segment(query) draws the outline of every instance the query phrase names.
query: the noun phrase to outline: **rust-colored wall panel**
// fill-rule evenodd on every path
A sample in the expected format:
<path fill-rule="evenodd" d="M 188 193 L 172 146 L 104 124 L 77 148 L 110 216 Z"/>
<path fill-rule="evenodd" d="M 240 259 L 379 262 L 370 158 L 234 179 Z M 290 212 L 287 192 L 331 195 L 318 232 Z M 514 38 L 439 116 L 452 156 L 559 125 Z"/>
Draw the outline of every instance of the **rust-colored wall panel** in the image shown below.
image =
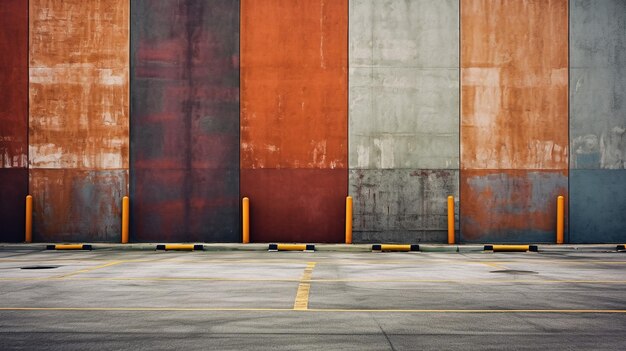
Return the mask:
<path fill-rule="evenodd" d="M 29 61 L 29 135 L 30 189 L 34 199 L 34 241 L 118 241 L 120 233 L 120 202 L 128 187 L 129 139 L 128 86 L 129 0 L 56 1 L 50 0 L 30 0 L 29 5 L 30 50 Z"/>
<path fill-rule="evenodd" d="M 568 198 L 568 172 L 555 170 L 538 171 L 518 170 L 462 170 L 461 175 L 461 242 L 554 242 L 556 237 L 556 202 L 557 196 L 562 195 Z"/>
<path fill-rule="evenodd" d="M 31 0 L 30 5 L 30 137 L 31 167 L 36 168 L 123 169 L 128 168 L 128 75 L 129 5 L 128 0 L 61 1 L 43 0 Z"/>
<path fill-rule="evenodd" d="M 244 0 L 241 7 L 241 97 L 242 101 L 241 120 L 241 168 L 347 168 L 347 60 L 348 0 L 278 0 L 264 1 Z"/>
<path fill-rule="evenodd" d="M 461 0 L 461 79 L 462 90 L 461 133 L 461 169 L 568 169 L 568 4 L 567 0 Z"/>
<path fill-rule="evenodd" d="M 68 241 L 119 242 L 121 230 L 121 202 L 124 195 L 128 178 L 128 170 L 84 170 L 62 169 L 30 169 L 30 190 L 33 197 L 33 240 L 41 242 Z"/>
<path fill-rule="evenodd" d="M 250 198 L 250 231 L 251 241 L 258 242 L 343 242 L 345 233 L 345 194 L 347 194 L 347 170 L 318 169 L 314 170 L 306 169 L 241 169 L 241 194 Z"/>
<path fill-rule="evenodd" d="M 171 0 L 156 1 L 138 0 L 131 3 L 131 89 L 132 97 L 131 142 L 132 146 L 131 227 L 131 241 L 183 241 L 228 242 L 240 241 L 239 190 L 239 1 Z"/>
<path fill-rule="evenodd" d="M 0 242 L 23 242 L 25 238 L 25 233 L 24 229 L 25 221 L 25 211 L 24 209 L 25 199 L 28 189 L 28 169 L 25 168 L 13 169 L 0 168 L 0 223 L 1 227 L 0 234 Z"/>
<path fill-rule="evenodd" d="M 2 51 L 0 58 L 0 86 L 2 90 L 0 97 L 0 168 L 28 168 L 28 66 L 27 62 L 28 48 L 28 2 L 21 0 L 5 0 L 0 6 L 0 47 Z"/>

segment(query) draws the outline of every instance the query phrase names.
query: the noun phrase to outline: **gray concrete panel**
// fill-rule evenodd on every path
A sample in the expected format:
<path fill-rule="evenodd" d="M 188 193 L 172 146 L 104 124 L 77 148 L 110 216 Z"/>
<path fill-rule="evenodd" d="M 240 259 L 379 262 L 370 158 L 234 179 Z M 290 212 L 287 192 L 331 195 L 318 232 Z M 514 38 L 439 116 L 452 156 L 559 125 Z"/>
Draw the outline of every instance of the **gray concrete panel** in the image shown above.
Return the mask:
<path fill-rule="evenodd" d="M 459 97 L 458 92 L 459 69 L 371 68 L 352 68 L 350 88 L 349 159 L 350 167 L 361 169 L 413 168 L 426 169 L 453 169 L 458 168 L 459 159 L 458 116 Z"/>
<path fill-rule="evenodd" d="M 438 68 L 458 67 L 459 21 L 459 0 L 350 0 L 350 67 L 365 66 Z"/>
<path fill-rule="evenodd" d="M 353 197 L 353 231 L 353 242 L 403 242 L 407 243 L 428 242 L 447 242 L 447 196 L 452 195 L 458 200 L 459 173 L 455 170 L 404 170 L 350 170 L 350 193 Z M 458 203 L 455 212 L 458 219 Z"/>
<path fill-rule="evenodd" d="M 626 209 L 626 170 L 570 170 L 570 243 L 626 243 L 626 216 L 624 216 Z"/>
<path fill-rule="evenodd" d="M 620 0 L 582 1 L 571 1 L 570 16 L 570 123 L 571 167 L 577 169 L 626 169 L 626 2 Z"/>
<path fill-rule="evenodd" d="M 350 57 L 349 136 L 350 168 L 367 169 L 458 169 L 459 101 L 459 38 L 458 1 L 423 0 L 419 1 L 373 1 L 351 0 L 350 5 Z"/>

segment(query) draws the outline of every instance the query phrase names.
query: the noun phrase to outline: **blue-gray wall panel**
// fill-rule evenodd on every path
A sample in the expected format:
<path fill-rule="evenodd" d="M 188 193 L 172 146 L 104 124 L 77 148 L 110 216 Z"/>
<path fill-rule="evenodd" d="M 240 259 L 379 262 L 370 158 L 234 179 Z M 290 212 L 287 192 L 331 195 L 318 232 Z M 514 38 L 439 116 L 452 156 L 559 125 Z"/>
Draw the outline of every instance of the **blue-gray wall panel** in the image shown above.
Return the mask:
<path fill-rule="evenodd" d="M 570 170 L 570 243 L 626 243 L 626 170 Z"/>

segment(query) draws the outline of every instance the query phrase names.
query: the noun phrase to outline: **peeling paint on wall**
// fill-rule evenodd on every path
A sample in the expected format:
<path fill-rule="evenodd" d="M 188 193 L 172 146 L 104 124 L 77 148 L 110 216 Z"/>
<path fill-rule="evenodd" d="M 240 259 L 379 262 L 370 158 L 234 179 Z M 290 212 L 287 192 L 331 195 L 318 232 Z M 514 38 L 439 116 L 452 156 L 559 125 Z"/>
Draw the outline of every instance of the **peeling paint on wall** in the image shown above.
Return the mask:
<path fill-rule="evenodd" d="M 241 11 L 241 195 L 251 197 L 251 237 L 253 241 L 275 240 L 336 242 L 343 241 L 344 206 L 347 189 L 347 58 L 348 0 L 299 0 L 295 1 L 273 0 L 263 1 L 243 0 Z M 284 202 L 286 195 L 290 195 L 291 205 Z M 305 201 L 305 193 L 312 196 L 312 201 Z M 309 189 L 317 189 L 312 195 Z"/>
<path fill-rule="evenodd" d="M 567 169 L 568 165 L 568 0 L 530 0 L 508 1 L 482 0 L 461 0 L 461 83 L 462 87 L 461 136 L 461 169 Z"/>
<path fill-rule="evenodd" d="M 558 195 L 563 195 L 567 202 L 568 188 L 567 171 L 546 170 L 542 171 L 514 170 L 461 170 L 461 233 L 463 242 L 493 242 L 497 243 L 530 242 L 554 242 L 556 226 L 556 200 Z"/>
<path fill-rule="evenodd" d="M 119 242 L 120 238 L 121 218 L 121 203 L 128 181 L 128 170 L 87 170 L 65 169 L 30 169 L 30 188 L 33 195 L 33 240 L 40 242 L 77 241 L 100 242 Z"/>
<path fill-rule="evenodd" d="M 183 241 L 234 242 L 240 240 L 239 225 L 239 46 L 239 3 L 235 1 L 217 1 L 207 2 L 202 0 L 168 1 L 141 1 L 132 1 L 131 59 L 132 63 L 132 115 L 131 124 L 132 164 L 131 239 L 139 241 Z"/>
<path fill-rule="evenodd" d="M 117 210 L 122 196 L 127 194 L 129 113 L 128 80 L 129 0 L 62 1 L 44 0 L 30 0 L 29 5 L 30 50 L 29 61 L 29 119 L 30 187 L 34 200 L 34 239 L 47 241 L 70 240 L 119 241 L 120 215 Z"/>

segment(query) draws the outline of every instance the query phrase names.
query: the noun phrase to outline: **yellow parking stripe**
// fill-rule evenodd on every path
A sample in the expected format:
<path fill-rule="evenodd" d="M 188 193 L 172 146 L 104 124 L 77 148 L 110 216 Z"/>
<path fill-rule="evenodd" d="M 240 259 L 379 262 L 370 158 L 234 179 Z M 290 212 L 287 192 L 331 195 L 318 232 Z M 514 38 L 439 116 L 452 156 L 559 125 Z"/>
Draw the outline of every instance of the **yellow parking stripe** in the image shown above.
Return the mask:
<path fill-rule="evenodd" d="M 106 264 L 101 265 L 93 267 L 83 269 L 73 272 L 55 277 L 55 278 L 60 279 L 69 277 L 84 273 L 90 272 L 99 269 L 123 263 L 126 261 L 114 261 Z"/>
<path fill-rule="evenodd" d="M 298 287 L 295 300 L 293 310 L 307 310 L 310 290 L 310 283 L 313 270 L 317 262 L 309 262 L 306 267 L 304 271 Z"/>

